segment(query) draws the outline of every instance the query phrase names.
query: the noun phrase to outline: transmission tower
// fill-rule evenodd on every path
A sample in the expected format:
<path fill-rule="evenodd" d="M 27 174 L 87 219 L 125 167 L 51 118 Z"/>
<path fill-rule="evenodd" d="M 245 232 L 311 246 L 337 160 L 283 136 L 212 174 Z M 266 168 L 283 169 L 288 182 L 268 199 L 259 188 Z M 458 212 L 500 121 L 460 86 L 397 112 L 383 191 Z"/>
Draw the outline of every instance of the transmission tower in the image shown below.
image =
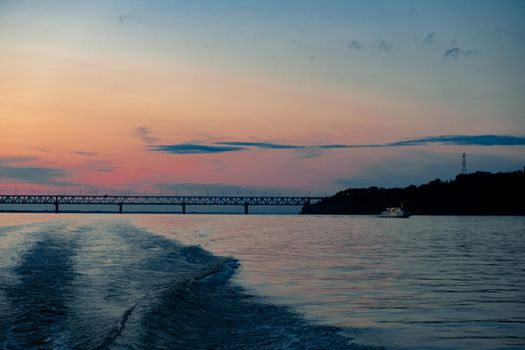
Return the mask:
<path fill-rule="evenodd" d="M 466 153 L 462 153 L 462 174 L 467 174 L 467 164 Z"/>

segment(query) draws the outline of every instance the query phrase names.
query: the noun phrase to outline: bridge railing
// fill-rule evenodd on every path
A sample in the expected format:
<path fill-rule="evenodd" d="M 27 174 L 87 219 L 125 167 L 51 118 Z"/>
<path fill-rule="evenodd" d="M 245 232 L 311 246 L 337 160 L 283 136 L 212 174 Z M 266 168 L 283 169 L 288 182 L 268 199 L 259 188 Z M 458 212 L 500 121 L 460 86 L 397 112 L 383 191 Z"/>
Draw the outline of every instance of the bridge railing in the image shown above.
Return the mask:
<path fill-rule="evenodd" d="M 184 214 L 187 206 L 203 205 L 208 206 L 244 206 L 245 213 L 248 213 L 248 206 L 303 206 L 323 199 L 323 197 L 301 196 L 191 196 L 135 195 L 58 195 L 54 194 L 28 195 L 9 194 L 5 195 L 0 195 L 0 204 L 50 204 L 55 206 L 55 211 L 59 212 L 59 206 L 68 204 L 75 205 L 118 205 L 120 213 L 125 205 L 180 205 Z"/>

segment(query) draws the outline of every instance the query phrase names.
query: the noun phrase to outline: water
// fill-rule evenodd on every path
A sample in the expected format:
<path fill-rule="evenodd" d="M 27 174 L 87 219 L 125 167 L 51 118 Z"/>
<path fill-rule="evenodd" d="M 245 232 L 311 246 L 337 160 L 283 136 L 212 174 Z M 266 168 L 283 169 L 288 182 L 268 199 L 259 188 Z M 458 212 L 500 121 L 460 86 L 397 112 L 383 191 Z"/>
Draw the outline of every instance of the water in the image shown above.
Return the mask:
<path fill-rule="evenodd" d="M 344 349 L 380 347 L 391 349 L 525 349 L 525 217 L 414 217 L 404 220 L 351 217 L 198 215 L 97 215 L 0 214 L 0 348 L 93 348 L 260 349 Z"/>

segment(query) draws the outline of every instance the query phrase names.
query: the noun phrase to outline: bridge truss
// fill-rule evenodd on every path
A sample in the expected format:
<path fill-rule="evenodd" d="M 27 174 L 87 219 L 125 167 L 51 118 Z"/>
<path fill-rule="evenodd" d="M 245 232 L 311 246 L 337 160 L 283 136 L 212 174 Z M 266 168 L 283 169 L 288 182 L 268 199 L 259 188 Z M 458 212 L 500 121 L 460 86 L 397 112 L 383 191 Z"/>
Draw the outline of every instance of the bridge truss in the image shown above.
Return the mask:
<path fill-rule="evenodd" d="M 186 206 L 243 206 L 246 215 L 249 211 L 249 206 L 303 206 L 323 199 L 323 197 L 299 196 L 178 196 L 146 195 L 142 196 L 130 195 L 58 195 L 54 194 L 40 195 L 18 195 L 0 195 L 0 204 L 6 204 L 10 205 L 23 204 L 30 205 L 45 204 L 54 205 L 56 213 L 60 212 L 60 205 L 117 205 L 119 213 L 123 213 L 123 205 L 176 205 L 182 207 L 182 213 L 186 213 Z"/>

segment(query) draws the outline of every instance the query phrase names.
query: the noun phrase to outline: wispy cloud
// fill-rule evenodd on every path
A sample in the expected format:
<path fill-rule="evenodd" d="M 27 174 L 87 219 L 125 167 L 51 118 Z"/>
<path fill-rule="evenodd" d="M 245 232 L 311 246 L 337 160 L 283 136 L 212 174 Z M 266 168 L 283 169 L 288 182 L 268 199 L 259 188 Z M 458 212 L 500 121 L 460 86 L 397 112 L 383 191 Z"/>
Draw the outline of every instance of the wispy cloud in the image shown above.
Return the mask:
<path fill-rule="evenodd" d="M 423 43 L 427 45 L 431 45 L 435 43 L 437 38 L 437 33 L 435 32 L 431 32 L 433 33 L 428 33 L 423 40 Z"/>
<path fill-rule="evenodd" d="M 353 50 L 361 50 L 363 49 L 363 45 L 357 40 L 352 40 L 348 45 L 349 48 Z"/>
<path fill-rule="evenodd" d="M 95 169 L 96 172 L 105 173 L 112 173 L 114 170 L 114 168 L 110 167 L 102 167 Z"/>
<path fill-rule="evenodd" d="M 152 134 L 150 129 L 146 127 L 138 127 L 133 131 L 133 135 L 139 138 L 149 145 L 153 145 L 157 143 L 158 142 L 158 138 L 154 137 Z"/>
<path fill-rule="evenodd" d="M 77 184 L 67 181 L 60 180 L 68 175 L 68 171 L 62 169 L 38 167 L 22 166 L 16 166 L 2 165 L 0 168 L 0 178 L 5 178 L 13 180 L 17 182 L 24 182 L 36 184 L 42 184 L 56 186 L 71 186 Z"/>
<path fill-rule="evenodd" d="M 382 145 L 371 144 L 361 145 L 358 144 L 354 145 L 334 144 L 326 144 L 324 145 L 309 146 L 312 148 L 323 149 L 332 149 L 351 148 L 356 148 L 369 147 L 367 148 L 374 147 L 378 147 Z"/>
<path fill-rule="evenodd" d="M 366 50 L 378 52 L 388 52 L 392 50 L 393 44 L 389 41 L 385 39 L 380 40 L 375 42 L 371 42 L 367 43 L 359 40 L 353 39 L 346 45 L 350 50 L 357 51 L 364 51 Z"/>
<path fill-rule="evenodd" d="M 417 139 L 400 141 L 387 144 L 384 146 L 409 146 L 433 143 L 437 143 L 453 145 L 466 145 L 489 146 L 520 146 L 525 145 L 525 137 L 519 136 L 497 135 L 442 135 L 440 136 L 435 136 Z"/>
<path fill-rule="evenodd" d="M 479 54 L 479 52 L 475 50 L 467 50 L 461 49 L 457 47 L 451 47 L 453 48 L 448 48 L 443 55 L 444 58 L 453 58 L 455 59 L 460 57 L 464 57 L 475 56 Z"/>
<path fill-rule="evenodd" d="M 56 179 L 66 175 L 65 171 L 61 169 L 48 168 L 36 167 L 27 167 L 5 166 L 0 167 L 0 177 L 8 178 L 23 182 L 43 184 L 57 185 L 61 185 L 65 183 Z"/>
<path fill-rule="evenodd" d="M 97 154 L 92 152 L 80 151 L 73 151 L 74 154 L 78 154 L 78 155 L 91 157 L 92 156 L 96 156 Z"/>
<path fill-rule="evenodd" d="M 221 142 L 217 142 L 214 144 L 221 145 L 233 146 L 244 147 L 252 147 L 256 148 L 275 149 L 295 149 L 309 147 L 307 146 L 295 145 L 283 144 L 268 142 L 237 142 L 219 141 Z"/>
<path fill-rule="evenodd" d="M 133 14 L 124 14 L 119 16 L 118 17 L 119 23 L 123 24 L 131 22 L 139 22 L 143 19 L 141 17 Z"/>
<path fill-rule="evenodd" d="M 521 146 L 525 145 L 525 137 L 521 136 L 497 135 L 440 135 L 416 139 L 402 140 L 388 143 L 366 144 L 331 144 L 309 145 L 297 145 L 268 142 L 228 141 L 219 141 L 209 144 L 180 144 L 151 146 L 151 150 L 177 154 L 195 154 L 220 153 L 258 149 L 281 150 L 300 150 L 308 157 L 314 157 L 318 155 L 314 151 L 336 149 L 393 147 L 414 146 L 429 144 L 460 145 L 487 146 Z"/>
<path fill-rule="evenodd" d="M 391 50 L 392 48 L 392 44 L 385 40 L 381 40 L 377 47 L 380 51 L 384 51 L 387 52 Z"/>
<path fill-rule="evenodd" d="M 307 46 L 302 41 L 293 39 L 288 41 L 290 42 L 290 43 L 295 46 L 299 47 L 303 47 Z"/>
<path fill-rule="evenodd" d="M 241 151 L 247 149 L 246 147 L 224 146 L 213 145 L 193 144 L 175 144 L 173 145 L 159 145 L 150 147 L 151 150 L 155 151 L 159 151 L 168 153 L 179 154 L 200 154 L 221 153 L 237 151 Z"/>
<path fill-rule="evenodd" d="M 44 184 L 58 186 L 66 186 L 73 185 L 75 184 L 60 179 L 68 175 L 67 170 L 58 168 L 41 167 L 35 166 L 19 165 L 21 164 L 35 161 L 39 159 L 33 157 L 0 157 L 0 178 L 5 178 L 21 182 L 37 184 Z"/>
<path fill-rule="evenodd" d="M 36 161 L 38 160 L 38 158 L 33 156 L 11 156 L 9 157 L 0 157 L 0 166 L 6 165 L 7 164 L 20 163 L 24 163 Z"/>

